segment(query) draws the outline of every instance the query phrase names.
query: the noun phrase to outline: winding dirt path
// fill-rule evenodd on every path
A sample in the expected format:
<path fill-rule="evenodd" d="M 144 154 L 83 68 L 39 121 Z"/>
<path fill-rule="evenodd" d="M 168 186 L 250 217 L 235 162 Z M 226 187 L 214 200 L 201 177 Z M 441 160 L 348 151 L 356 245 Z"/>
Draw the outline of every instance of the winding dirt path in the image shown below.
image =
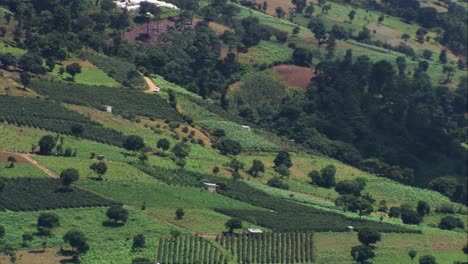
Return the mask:
<path fill-rule="evenodd" d="M 27 154 L 18 152 L 8 151 L 0 151 L 1 152 L 6 154 L 10 154 L 14 156 L 20 157 L 25 160 L 29 163 L 34 165 L 49 176 L 53 178 L 59 178 L 59 176 L 54 172 L 49 169 L 37 161 L 33 159 L 31 154 Z"/>

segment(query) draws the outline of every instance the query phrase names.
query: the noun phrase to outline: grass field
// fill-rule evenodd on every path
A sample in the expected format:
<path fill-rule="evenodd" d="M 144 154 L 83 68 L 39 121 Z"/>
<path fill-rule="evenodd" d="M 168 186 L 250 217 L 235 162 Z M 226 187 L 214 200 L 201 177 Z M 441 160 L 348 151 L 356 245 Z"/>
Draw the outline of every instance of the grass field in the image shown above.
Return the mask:
<path fill-rule="evenodd" d="M 159 238 L 169 236 L 170 230 L 178 228 L 166 224 L 151 217 L 144 215 L 143 212 L 129 208 L 129 219 L 124 227 L 106 227 L 101 224 L 106 220 L 105 212 L 107 208 L 89 208 L 85 209 L 68 209 L 52 210 L 60 217 L 60 227 L 54 230 L 54 237 L 34 237 L 34 240 L 29 244 L 28 248 L 42 248 L 42 242 L 46 242 L 47 247 L 53 248 L 68 247 L 62 240 L 63 235 L 70 230 L 80 230 L 89 238 L 90 251 L 86 254 L 82 256 L 82 263 L 87 263 L 91 264 L 100 263 L 130 263 L 133 258 L 142 257 L 155 258 L 157 245 Z M 5 212 L 0 214 L 0 221 L 6 229 L 5 241 L 12 244 L 15 248 L 20 248 L 22 234 L 27 233 L 34 233 L 36 229 L 37 218 L 40 212 L 23 212 L 17 213 Z M 138 234 L 144 234 L 146 239 L 146 247 L 141 251 L 132 251 L 131 246 L 133 241 L 133 237 Z"/>
<path fill-rule="evenodd" d="M 56 65 L 54 69 L 51 73 L 54 77 L 59 78 L 63 80 L 67 80 L 72 77 L 67 73 L 60 75 L 59 72 L 60 68 L 64 68 L 68 65 L 73 63 L 77 63 L 81 65 L 81 72 L 75 76 L 75 83 L 90 85 L 104 86 L 115 87 L 121 86 L 113 79 L 104 73 L 104 72 L 88 61 L 63 61 L 62 64 L 64 65 Z"/>
<path fill-rule="evenodd" d="M 16 57 L 20 57 L 22 55 L 26 53 L 26 51 L 22 49 L 18 48 L 15 47 L 3 42 L 0 42 L 0 54 L 6 53 L 10 53 L 12 54 Z"/>
<path fill-rule="evenodd" d="M 249 65 L 263 65 L 261 64 L 269 65 L 275 62 L 282 62 L 290 60 L 293 50 L 286 46 L 288 45 L 270 41 L 261 41 L 259 45 L 250 47 L 248 53 L 239 53 L 239 62 Z"/>
<path fill-rule="evenodd" d="M 32 164 L 15 164 L 15 168 L 8 168 L 8 164 L 4 163 L 0 163 L 0 177 L 13 178 L 23 177 L 34 178 L 43 178 L 48 176 L 42 171 Z"/>

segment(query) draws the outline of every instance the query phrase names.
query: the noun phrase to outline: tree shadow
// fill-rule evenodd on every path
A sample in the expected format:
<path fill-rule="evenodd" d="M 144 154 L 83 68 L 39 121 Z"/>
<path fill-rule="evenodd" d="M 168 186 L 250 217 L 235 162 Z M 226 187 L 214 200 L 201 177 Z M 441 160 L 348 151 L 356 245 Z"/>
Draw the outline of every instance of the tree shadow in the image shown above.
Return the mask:
<path fill-rule="evenodd" d="M 102 222 L 102 226 L 107 227 L 120 227 L 125 225 L 125 223 L 112 221 L 108 220 Z"/>

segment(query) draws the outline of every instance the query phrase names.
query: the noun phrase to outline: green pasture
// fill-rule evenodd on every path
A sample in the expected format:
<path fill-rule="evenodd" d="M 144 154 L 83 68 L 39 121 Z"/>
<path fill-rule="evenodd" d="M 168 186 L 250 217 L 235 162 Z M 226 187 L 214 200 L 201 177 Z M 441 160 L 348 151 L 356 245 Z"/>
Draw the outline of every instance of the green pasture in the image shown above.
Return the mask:
<path fill-rule="evenodd" d="M 287 44 L 282 44 L 277 42 L 269 41 L 261 41 L 259 45 L 250 47 L 247 53 L 239 53 L 239 60 L 241 63 L 253 66 L 262 64 L 269 65 L 275 62 L 281 61 L 286 61 L 290 59 L 292 55 L 293 50 L 287 47 Z"/>
<path fill-rule="evenodd" d="M 102 86 L 117 87 L 121 86 L 117 82 L 101 70 L 91 63 L 87 61 L 77 61 L 82 66 L 81 73 L 77 74 L 74 82 L 80 84 Z M 64 80 L 68 80 L 72 77 L 65 71 L 61 76 L 59 73 L 60 67 L 65 69 L 65 65 L 59 65 L 57 64 L 54 69 L 50 74 L 55 77 Z M 71 63 L 76 61 L 70 61 Z"/>
<path fill-rule="evenodd" d="M 40 177 L 38 178 L 48 177 L 48 175 L 46 174 L 34 165 L 32 164 L 16 163 L 14 167 L 13 168 L 9 168 L 9 164 L 5 163 L 0 163 L 0 177 L 14 178 L 21 177 L 33 178 Z"/>

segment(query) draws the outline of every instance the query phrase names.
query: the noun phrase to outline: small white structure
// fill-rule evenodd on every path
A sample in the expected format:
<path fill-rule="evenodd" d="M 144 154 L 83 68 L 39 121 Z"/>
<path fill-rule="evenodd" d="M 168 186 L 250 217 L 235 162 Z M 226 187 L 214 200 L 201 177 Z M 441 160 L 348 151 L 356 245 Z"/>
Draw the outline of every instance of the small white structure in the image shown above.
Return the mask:
<path fill-rule="evenodd" d="M 216 192 L 219 187 L 219 185 L 212 183 L 203 183 L 203 186 L 210 192 Z"/>
<path fill-rule="evenodd" d="M 247 229 L 250 236 L 259 236 L 263 234 L 263 231 L 261 229 L 255 228 L 249 228 Z"/>
<path fill-rule="evenodd" d="M 108 113 L 112 113 L 113 107 L 109 105 L 102 105 L 101 108 L 102 110 L 108 112 Z"/>
<path fill-rule="evenodd" d="M 130 11 L 138 10 L 140 7 L 140 3 L 145 1 L 151 3 L 155 4 L 156 6 L 169 8 L 172 9 L 179 9 L 178 7 L 173 4 L 162 1 L 154 0 L 120 0 L 118 1 L 114 1 L 117 7 L 123 9 L 125 8 Z"/>
<path fill-rule="evenodd" d="M 248 130 L 250 133 L 251 129 L 250 126 L 241 125 L 243 126 L 240 126 L 244 129 Z"/>
<path fill-rule="evenodd" d="M 353 232 L 354 231 L 354 227 L 353 226 L 349 226 L 347 227 L 349 232 Z"/>

